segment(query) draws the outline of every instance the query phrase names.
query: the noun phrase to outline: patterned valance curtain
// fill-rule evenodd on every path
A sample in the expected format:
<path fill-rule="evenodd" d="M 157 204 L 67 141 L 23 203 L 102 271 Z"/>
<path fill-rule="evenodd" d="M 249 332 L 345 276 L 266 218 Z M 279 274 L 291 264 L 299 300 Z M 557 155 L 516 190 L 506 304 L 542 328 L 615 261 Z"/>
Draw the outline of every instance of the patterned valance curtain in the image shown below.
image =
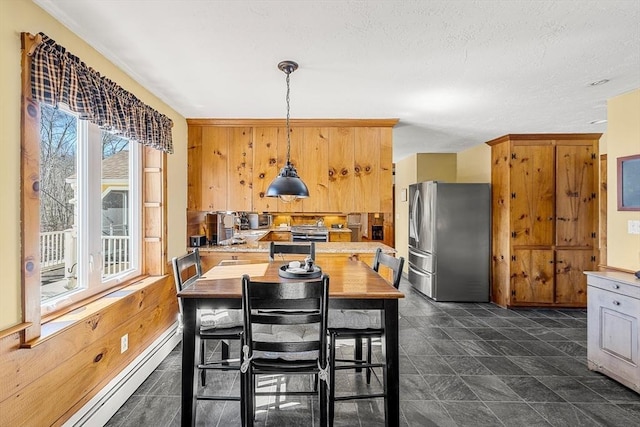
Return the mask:
<path fill-rule="evenodd" d="M 35 47 L 31 56 L 31 82 L 33 98 L 38 101 L 53 105 L 60 103 L 67 104 L 71 110 L 80 114 L 82 118 L 89 120 L 106 130 L 115 132 L 129 139 L 169 153 L 173 153 L 171 128 L 173 124 L 170 119 L 139 100 L 132 94 L 86 65 L 78 58 L 41 32 L 42 42 Z"/>

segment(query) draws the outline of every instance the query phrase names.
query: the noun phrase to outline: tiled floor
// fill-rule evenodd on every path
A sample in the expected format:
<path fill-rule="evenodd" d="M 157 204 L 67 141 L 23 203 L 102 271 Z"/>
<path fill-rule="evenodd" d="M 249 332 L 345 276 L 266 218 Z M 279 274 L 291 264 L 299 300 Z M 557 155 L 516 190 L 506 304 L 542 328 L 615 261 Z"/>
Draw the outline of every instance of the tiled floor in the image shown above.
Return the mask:
<path fill-rule="evenodd" d="M 401 321 L 401 425 L 408 426 L 640 426 L 640 396 L 606 377 L 586 369 L 586 311 L 579 310 L 506 310 L 490 304 L 452 303 L 436 303 L 416 293 L 404 279 L 400 287 L 407 297 L 400 302 Z M 109 422 L 108 426 L 180 426 L 180 346 L 178 346 L 125 404 Z M 303 397 L 275 402 L 274 398 L 257 401 L 257 426 L 300 426 L 317 425 L 317 401 Z M 336 425 L 371 427 L 384 424 L 382 405 L 374 401 L 337 403 Z M 239 404 L 234 402 L 198 402 L 197 425 L 229 427 L 239 425 Z M 307 378 L 263 378 L 260 387 L 286 386 L 289 390 L 307 385 Z M 339 391 L 363 387 L 363 375 L 341 371 L 337 379 Z M 210 374 L 209 388 L 219 390 L 225 387 L 237 393 L 239 386 L 234 374 L 222 379 Z M 344 343 L 338 350 L 345 355 L 354 349 Z M 380 356 L 379 343 L 373 350 Z M 372 384 L 371 389 L 379 388 L 379 384 Z"/>

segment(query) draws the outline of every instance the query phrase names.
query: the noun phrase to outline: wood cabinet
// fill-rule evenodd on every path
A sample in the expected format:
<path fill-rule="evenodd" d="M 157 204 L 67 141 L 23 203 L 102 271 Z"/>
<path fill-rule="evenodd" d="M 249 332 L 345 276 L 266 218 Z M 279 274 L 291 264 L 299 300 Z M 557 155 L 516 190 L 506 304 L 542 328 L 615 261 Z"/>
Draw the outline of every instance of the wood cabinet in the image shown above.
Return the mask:
<path fill-rule="evenodd" d="M 598 204 L 596 198 L 598 190 L 598 142 L 601 134 L 534 134 L 530 135 L 507 135 L 488 142 L 492 151 L 492 301 L 502 306 L 553 306 L 586 307 L 586 279 L 582 272 L 596 269 L 598 252 Z"/>
<path fill-rule="evenodd" d="M 597 371 L 609 376 L 635 391 L 640 393 L 640 286 L 632 274 L 620 272 L 588 272 L 588 276 L 587 345 L 587 357 L 589 369 Z"/>
<path fill-rule="evenodd" d="M 334 231 L 330 230 L 329 233 L 329 242 L 351 242 L 351 232 L 339 231 Z"/>
<path fill-rule="evenodd" d="M 392 147 L 392 129 L 397 119 L 377 120 L 338 120 L 291 119 L 291 139 L 290 160 L 309 189 L 310 197 L 291 203 L 285 203 L 276 198 L 265 198 L 265 191 L 287 160 L 287 140 L 284 120 L 256 119 L 189 119 L 188 184 L 188 210 L 199 211 L 222 210 L 268 212 L 295 212 L 314 213 L 337 212 L 393 212 Z"/>
<path fill-rule="evenodd" d="M 252 204 L 253 138 L 252 127 L 196 127 L 189 129 L 188 152 L 188 210 L 201 211 L 222 210 L 245 211 L 251 210 Z"/>

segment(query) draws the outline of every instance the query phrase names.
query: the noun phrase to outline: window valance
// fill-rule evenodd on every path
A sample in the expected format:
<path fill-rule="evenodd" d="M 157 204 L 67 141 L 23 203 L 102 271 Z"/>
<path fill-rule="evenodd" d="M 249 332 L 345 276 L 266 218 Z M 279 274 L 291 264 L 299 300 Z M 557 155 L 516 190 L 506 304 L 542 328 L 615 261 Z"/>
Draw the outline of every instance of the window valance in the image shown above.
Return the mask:
<path fill-rule="evenodd" d="M 115 132 L 127 138 L 169 153 L 173 152 L 171 128 L 173 124 L 170 119 L 142 102 L 132 94 L 94 70 L 43 33 L 39 33 L 43 41 L 36 45 L 31 54 L 31 87 L 34 100 L 53 105 L 60 103 L 67 104 L 71 110 L 80 114 L 82 118 L 89 120 L 106 130 Z"/>

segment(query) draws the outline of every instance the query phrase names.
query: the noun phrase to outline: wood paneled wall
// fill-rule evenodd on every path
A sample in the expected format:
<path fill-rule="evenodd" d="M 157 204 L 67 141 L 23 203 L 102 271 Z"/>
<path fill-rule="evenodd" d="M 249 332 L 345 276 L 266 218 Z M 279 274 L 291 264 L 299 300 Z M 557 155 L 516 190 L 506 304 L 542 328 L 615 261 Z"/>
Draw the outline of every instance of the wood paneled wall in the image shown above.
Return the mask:
<path fill-rule="evenodd" d="M 115 297 L 115 302 L 109 303 L 109 296 L 95 302 L 105 307 L 83 318 L 81 311 L 72 315 L 81 319 L 68 327 L 30 348 L 21 348 L 20 333 L 15 333 L 0 339 L 0 426 L 38 426 L 61 425 L 83 406 L 177 320 L 178 310 L 175 286 L 171 276 L 145 278 L 143 282 L 124 289 L 119 292 L 131 291 L 127 296 Z M 120 354 L 120 337 L 129 333 L 129 350 Z"/>

